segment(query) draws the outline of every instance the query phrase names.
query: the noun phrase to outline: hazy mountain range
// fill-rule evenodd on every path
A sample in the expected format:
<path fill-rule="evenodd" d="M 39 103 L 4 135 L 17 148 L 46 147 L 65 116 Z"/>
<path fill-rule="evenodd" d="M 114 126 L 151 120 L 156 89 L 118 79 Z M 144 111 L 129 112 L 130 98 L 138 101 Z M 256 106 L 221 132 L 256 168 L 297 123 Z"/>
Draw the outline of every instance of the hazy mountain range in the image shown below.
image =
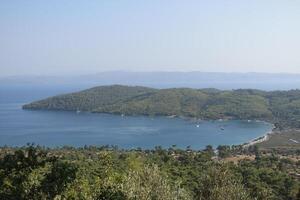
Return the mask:
<path fill-rule="evenodd" d="M 284 90 L 300 88 L 300 74 L 283 74 L 261 73 L 225 73 L 203 72 L 139 72 L 117 71 L 112 71 L 110 72 L 105 72 L 94 74 L 77 76 L 73 75 L 47 76 L 13 76 L 0 78 L 0 85 L 3 87 L 7 86 L 26 87 L 52 87 L 59 86 L 76 88 L 81 89 L 94 86 L 115 84 L 130 85 L 137 85 L 158 88 L 183 87 L 198 88 L 236 89 L 247 88 L 266 90 Z"/>

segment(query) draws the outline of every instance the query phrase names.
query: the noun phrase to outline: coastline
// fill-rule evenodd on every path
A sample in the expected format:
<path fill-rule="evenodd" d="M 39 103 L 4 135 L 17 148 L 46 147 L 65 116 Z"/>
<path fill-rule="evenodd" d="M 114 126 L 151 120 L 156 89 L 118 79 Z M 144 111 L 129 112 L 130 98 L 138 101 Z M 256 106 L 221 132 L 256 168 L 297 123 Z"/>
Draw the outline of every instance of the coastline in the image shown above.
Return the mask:
<path fill-rule="evenodd" d="M 264 142 L 269 140 L 274 133 L 275 135 L 276 128 L 277 127 L 273 124 L 269 122 L 261 120 L 258 120 L 264 122 L 264 123 L 268 123 L 272 125 L 271 130 L 270 130 L 263 135 L 250 140 L 250 141 L 243 143 L 242 146 L 243 148 L 247 148 L 254 145 Z M 190 120 L 198 122 L 200 122 L 206 119 L 202 119 L 194 117 L 179 116 L 175 115 L 170 115 L 172 116 L 167 116 L 167 118 L 179 118 L 185 120 Z M 224 121 L 233 120 L 233 118 L 228 117 L 228 118 L 212 119 L 208 119 L 206 120 L 219 121 Z M 249 121 L 248 119 L 247 121 Z"/>
<path fill-rule="evenodd" d="M 271 129 L 266 132 L 261 136 L 259 136 L 243 143 L 237 144 L 242 146 L 243 148 L 247 148 L 254 145 L 264 142 L 269 140 L 271 136 L 275 133 L 275 129 L 276 129 L 275 125 L 269 122 L 263 120 L 247 119 L 249 120 L 243 119 L 237 119 L 237 120 L 254 121 L 258 121 L 270 124 L 271 125 Z M 212 119 L 206 119 L 181 115 L 177 115 L 173 114 L 175 115 L 154 115 L 158 117 L 163 117 L 171 119 L 179 119 L 186 120 L 188 121 L 201 123 L 201 121 L 218 121 L 223 122 L 221 121 L 236 120 L 232 117 L 227 117 L 215 119 L 211 118 Z M 82 112 L 86 113 L 105 114 L 106 114 L 125 117 L 126 116 L 136 117 L 137 116 L 151 117 L 152 115 L 145 114 L 137 115 L 127 115 L 120 113 L 99 112 L 82 111 Z M 59 111 L 61 111 L 74 112 L 74 111 L 75 110 L 58 110 Z M 57 110 L 48 110 L 46 111 L 57 111 Z M 78 114 L 78 113 L 80 113 L 75 111 Z M 27 110 L 27 108 L 24 109 Z"/>
<path fill-rule="evenodd" d="M 256 144 L 258 144 L 269 140 L 272 134 L 273 135 L 275 132 L 275 128 L 276 128 L 274 124 L 272 125 L 272 129 L 264 134 L 264 135 L 253 139 L 248 142 L 247 142 L 242 145 L 244 147 L 242 148 L 247 148 Z"/>

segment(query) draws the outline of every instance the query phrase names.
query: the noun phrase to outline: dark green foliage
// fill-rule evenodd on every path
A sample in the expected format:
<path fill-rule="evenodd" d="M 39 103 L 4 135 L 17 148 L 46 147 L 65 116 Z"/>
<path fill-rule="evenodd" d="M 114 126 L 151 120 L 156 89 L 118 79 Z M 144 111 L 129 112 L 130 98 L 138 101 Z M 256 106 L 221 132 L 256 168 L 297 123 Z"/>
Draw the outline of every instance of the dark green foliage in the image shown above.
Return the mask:
<path fill-rule="evenodd" d="M 59 160 L 55 157 L 48 157 L 46 152 L 42 149 L 33 146 L 29 146 L 25 149 L 16 150 L 13 154 L 6 154 L 3 159 L 0 160 L 0 184 L 1 186 L 0 199 L 42 199 L 40 198 L 53 199 L 58 194 L 62 193 L 67 183 L 72 182 L 75 178 L 76 168 L 74 164 L 70 164 Z M 51 171 L 44 170 L 47 166 L 51 167 Z M 39 179 L 39 174 L 43 177 Z M 40 184 L 35 184 L 36 180 Z"/>
<path fill-rule="evenodd" d="M 289 164 L 285 160 L 281 160 L 276 157 L 261 157 L 257 162 L 242 161 L 240 164 L 241 168 L 237 168 L 243 177 L 243 182 L 251 191 L 251 195 L 254 197 L 258 197 L 259 200 L 270 199 L 296 199 L 295 197 L 297 193 L 297 189 L 295 187 L 297 180 L 293 179 L 287 172 Z"/>
<path fill-rule="evenodd" d="M 106 187 L 108 188 L 103 188 L 101 189 L 101 193 L 97 196 L 95 200 L 124 200 L 128 199 L 125 194 L 121 191 L 115 188 L 111 187 Z"/>
<path fill-rule="evenodd" d="M 44 100 L 38 101 L 24 106 L 24 108 L 36 109 L 59 110 L 73 110 L 88 111 L 92 111 L 104 105 L 108 105 L 128 100 L 134 97 L 136 98 L 138 97 L 147 95 L 152 93 L 157 90 L 153 89 L 144 87 L 130 87 L 118 85 L 114 85 L 112 86 L 108 86 L 96 87 L 79 92 L 61 95 L 53 97 L 48 98 Z"/>
<path fill-rule="evenodd" d="M 230 146 L 224 145 L 219 145 L 217 148 L 219 157 L 221 158 L 225 158 L 231 156 L 231 151 Z"/>
<path fill-rule="evenodd" d="M 27 189 L 24 183 L 27 179 L 30 173 L 37 168 L 41 168 L 45 166 L 46 162 L 53 162 L 54 159 L 50 159 L 46 158 L 46 152 L 33 147 L 34 146 L 29 146 L 26 151 L 20 150 L 15 151 L 14 154 L 9 154 L 5 155 L 5 157 L 0 160 L 0 182 L 1 188 L 0 199 L 25 199 L 31 196 L 34 191 L 35 187 L 30 191 L 26 191 Z"/>
<path fill-rule="evenodd" d="M 193 151 L 189 149 L 184 150 L 178 149 L 174 146 L 166 150 L 159 147 L 153 150 L 130 150 L 126 151 L 105 147 L 66 148 L 47 150 L 31 146 L 24 148 L 16 149 L 0 148 L 0 199 L 11 200 L 16 199 L 20 200 L 27 199 L 37 200 L 42 199 L 70 199 L 107 200 L 111 199 L 116 200 L 138 199 L 145 200 L 151 199 L 156 200 L 162 199 L 167 200 L 180 199 L 233 200 L 248 200 L 252 199 L 263 200 L 296 200 L 299 195 L 300 188 L 299 181 L 291 175 L 298 168 L 299 164 L 289 159 L 281 159 L 275 155 L 263 156 L 253 161 L 243 160 L 236 164 L 213 160 L 213 151 L 209 145 L 204 151 Z"/>
<path fill-rule="evenodd" d="M 300 90 L 266 92 L 257 90 L 242 90 L 224 91 L 209 89 L 205 89 L 201 90 L 184 88 L 166 89 L 159 90 L 150 88 L 114 85 L 112 86 L 102 86 L 93 88 L 79 92 L 52 97 L 23 106 L 24 109 L 37 109 L 85 111 L 111 113 L 133 115 L 171 115 L 202 118 L 207 119 L 234 118 L 237 119 L 260 119 L 272 122 L 276 124 L 278 128 L 291 127 L 300 127 Z"/>
<path fill-rule="evenodd" d="M 76 177 L 77 168 L 76 165 L 68 163 L 64 161 L 57 161 L 53 163 L 50 173 L 46 174 L 45 178 L 41 183 L 41 188 L 40 188 L 43 193 L 46 194 L 49 199 L 52 199 L 57 195 L 61 194 L 64 190 L 66 188 L 67 184 L 73 182 Z"/>

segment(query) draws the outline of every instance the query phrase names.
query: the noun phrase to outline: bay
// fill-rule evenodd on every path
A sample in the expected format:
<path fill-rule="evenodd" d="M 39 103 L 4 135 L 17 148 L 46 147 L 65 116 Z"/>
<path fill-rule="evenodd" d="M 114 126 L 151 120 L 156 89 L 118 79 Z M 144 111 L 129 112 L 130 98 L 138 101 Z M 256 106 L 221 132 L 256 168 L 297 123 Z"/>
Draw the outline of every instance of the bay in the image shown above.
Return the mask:
<path fill-rule="evenodd" d="M 173 145 L 182 148 L 189 146 L 193 149 L 201 149 L 208 145 L 212 145 L 215 147 L 222 144 L 226 145 L 241 144 L 263 135 L 272 129 L 272 125 L 261 121 L 234 120 L 226 121 L 201 121 L 199 122 L 177 118 L 138 116 L 123 116 L 107 114 L 81 113 L 66 111 L 40 111 L 22 110 L 22 105 L 29 102 L 28 96 L 40 97 L 45 95 L 45 91 L 42 95 L 35 94 L 39 91 L 31 91 L 25 95 L 27 97 L 26 102 L 21 102 L 23 99 L 19 96 L 18 101 L 10 96 L 2 93 L 1 97 L 5 97 L 7 101 L 0 101 L 0 146 L 6 145 L 11 146 L 22 146 L 28 143 L 33 143 L 44 146 L 51 147 L 67 146 L 81 147 L 85 145 L 115 145 L 127 149 L 140 147 L 146 149 L 154 148 L 156 146 L 160 146 L 167 148 Z M 14 99 L 14 101 L 9 100 Z"/>

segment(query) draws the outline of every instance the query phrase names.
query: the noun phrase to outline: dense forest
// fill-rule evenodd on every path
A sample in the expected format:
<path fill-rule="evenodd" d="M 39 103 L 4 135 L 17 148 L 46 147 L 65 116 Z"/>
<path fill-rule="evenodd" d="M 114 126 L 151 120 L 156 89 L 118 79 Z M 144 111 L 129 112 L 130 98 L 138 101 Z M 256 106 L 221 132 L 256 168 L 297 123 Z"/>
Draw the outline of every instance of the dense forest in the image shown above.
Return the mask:
<path fill-rule="evenodd" d="M 98 112 L 119 114 L 132 115 L 159 115 L 193 117 L 201 119 L 218 119 L 222 118 L 247 119 L 260 119 L 274 123 L 279 128 L 285 128 L 287 127 L 300 128 L 300 90 L 278 91 L 267 92 L 258 90 L 244 89 L 225 91 L 214 89 L 194 89 L 184 88 L 162 89 L 157 89 L 135 86 L 135 87 L 116 85 L 110 86 L 101 86 L 78 92 L 69 94 L 60 95 L 31 103 L 23 106 L 24 109 L 39 109 L 81 111 Z"/>
<path fill-rule="evenodd" d="M 262 155 L 258 148 L 252 147 L 246 150 L 239 147 L 218 146 L 219 152 L 217 156 L 210 145 L 201 151 L 194 151 L 188 148 L 184 150 L 178 149 L 174 145 L 168 149 L 157 147 L 152 150 L 137 149 L 133 150 L 121 150 L 116 147 L 90 147 L 76 148 L 68 147 L 53 149 L 47 149 L 36 146 L 31 145 L 19 148 L 4 147 L 0 148 L 0 199 L 11 200 L 73 199 L 118 200 L 169 200 L 173 199 L 224 200 L 293 200 L 300 199 L 300 183 L 299 178 L 300 161 L 279 157 L 274 154 Z M 236 156 L 241 153 L 254 156 L 254 159 L 243 159 L 233 162 L 225 159 L 232 155 Z"/>

